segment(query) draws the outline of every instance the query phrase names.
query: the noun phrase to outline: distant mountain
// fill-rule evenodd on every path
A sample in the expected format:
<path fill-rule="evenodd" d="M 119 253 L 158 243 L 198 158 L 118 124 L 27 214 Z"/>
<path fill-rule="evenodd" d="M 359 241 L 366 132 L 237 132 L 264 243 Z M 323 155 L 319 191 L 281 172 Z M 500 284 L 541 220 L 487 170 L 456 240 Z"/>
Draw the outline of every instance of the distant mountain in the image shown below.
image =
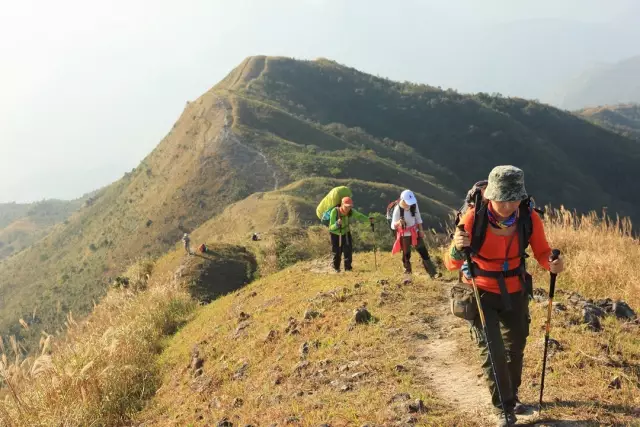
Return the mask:
<path fill-rule="evenodd" d="M 335 182 L 353 182 L 357 191 L 353 200 L 363 211 L 383 212 L 387 203 L 396 198 L 403 187 L 417 191 L 429 225 L 438 228 L 459 205 L 470 184 L 486 176 L 495 164 L 516 164 L 525 170 L 528 188 L 539 204 L 552 203 L 584 211 L 608 206 L 609 210 L 640 219 L 640 209 L 635 182 L 639 179 L 640 145 L 570 114 L 533 101 L 484 94 L 464 95 L 455 91 L 376 77 L 325 59 L 298 61 L 288 58 L 259 56 L 248 58 L 215 87 L 187 105 L 171 131 L 137 168 L 95 195 L 77 214 L 32 246 L 0 264 L 0 333 L 19 335 L 26 347 L 38 341 L 42 328 L 53 334 L 65 321 L 67 313 L 86 314 L 105 291 L 110 281 L 137 258 L 162 254 L 178 245 L 182 232 L 191 232 L 218 215 L 224 220 L 209 222 L 218 232 L 249 232 L 248 224 L 284 222 L 283 215 L 314 219 L 309 210 Z M 21 318 L 32 326 L 26 331 L 17 321 Z M 274 192 L 258 203 L 259 194 Z"/>
<path fill-rule="evenodd" d="M 640 55 L 612 64 L 600 64 L 587 69 L 577 77 L 570 80 L 558 89 L 556 103 L 564 108 L 573 110 L 582 108 L 595 107 L 606 105 L 632 103 L 640 103 Z"/>
<path fill-rule="evenodd" d="M 442 55 L 433 59 L 457 65 L 444 67 L 438 72 L 425 65 L 427 74 L 441 72 L 436 81 L 446 81 L 448 86 L 468 91 L 500 92 L 505 95 L 536 99 L 559 106 L 556 95 L 563 94 L 560 90 L 553 92 L 559 82 L 565 82 L 580 73 L 596 60 L 606 63 L 613 63 L 640 53 L 637 44 L 631 41 L 640 39 L 640 28 L 634 23 L 628 22 L 615 26 L 608 23 L 591 23 L 560 19 L 527 19 L 481 27 L 476 31 L 470 30 L 459 34 L 454 30 L 446 34 L 447 42 L 441 51 Z"/>
<path fill-rule="evenodd" d="M 29 246 L 48 233 L 53 225 L 63 222 L 74 212 L 80 208 L 85 201 L 83 198 L 71 201 L 49 200 L 27 204 L 5 203 L 0 205 L 0 261 Z"/>
<path fill-rule="evenodd" d="M 587 108 L 577 111 L 578 114 L 595 123 L 601 126 L 623 135 L 623 136 L 640 140 L 640 104 L 622 104 L 618 105 L 610 105 L 593 108 Z"/>

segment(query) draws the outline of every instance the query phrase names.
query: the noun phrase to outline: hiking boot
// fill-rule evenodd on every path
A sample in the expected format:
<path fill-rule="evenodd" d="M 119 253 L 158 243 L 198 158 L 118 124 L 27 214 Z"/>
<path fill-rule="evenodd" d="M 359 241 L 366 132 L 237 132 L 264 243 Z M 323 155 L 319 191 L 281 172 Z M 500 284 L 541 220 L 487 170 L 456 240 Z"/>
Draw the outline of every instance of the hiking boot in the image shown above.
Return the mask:
<path fill-rule="evenodd" d="M 504 412 L 501 412 L 498 416 L 497 422 L 496 425 L 498 427 L 508 427 L 516 425 L 517 419 L 513 412 L 507 412 L 506 415 L 506 419 Z"/>
<path fill-rule="evenodd" d="M 517 395 L 516 395 L 515 399 L 514 414 L 516 414 L 520 415 L 525 413 L 528 411 L 528 407 L 520 401 Z"/>
<path fill-rule="evenodd" d="M 498 419 L 496 425 L 498 427 L 508 427 L 516 425 L 517 419 L 514 413 L 510 411 L 506 411 L 506 419 L 505 417 L 505 413 L 504 412 L 500 412 L 498 416 Z"/>
<path fill-rule="evenodd" d="M 433 279 L 438 278 L 442 276 L 438 271 L 437 273 L 436 267 L 435 267 L 430 259 L 425 259 L 427 260 L 423 260 L 423 264 L 428 275 Z"/>

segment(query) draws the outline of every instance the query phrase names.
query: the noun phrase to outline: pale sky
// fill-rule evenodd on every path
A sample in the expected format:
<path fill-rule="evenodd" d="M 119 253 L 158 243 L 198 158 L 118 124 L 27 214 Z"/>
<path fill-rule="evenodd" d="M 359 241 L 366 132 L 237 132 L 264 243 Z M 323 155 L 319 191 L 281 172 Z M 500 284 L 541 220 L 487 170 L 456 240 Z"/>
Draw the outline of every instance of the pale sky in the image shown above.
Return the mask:
<path fill-rule="evenodd" d="M 0 202 L 39 200 L 45 198 L 73 198 L 109 184 L 137 165 L 169 131 L 188 100 L 193 100 L 218 82 L 248 55 L 280 55 L 306 59 L 326 57 L 370 73 L 400 80 L 409 80 L 468 92 L 485 91 L 549 100 L 555 86 L 593 62 L 614 62 L 640 53 L 640 2 L 636 0 L 457 0 L 424 1 L 352 0 L 183 0 L 179 1 L 101 0 L 0 0 Z"/>

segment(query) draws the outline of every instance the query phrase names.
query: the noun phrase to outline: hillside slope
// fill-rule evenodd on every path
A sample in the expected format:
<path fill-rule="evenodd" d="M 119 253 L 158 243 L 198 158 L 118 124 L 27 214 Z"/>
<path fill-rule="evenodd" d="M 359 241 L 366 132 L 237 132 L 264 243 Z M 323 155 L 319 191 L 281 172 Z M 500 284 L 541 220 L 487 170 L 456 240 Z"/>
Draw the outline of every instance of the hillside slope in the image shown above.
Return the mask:
<path fill-rule="evenodd" d="M 634 216 L 640 212 L 634 184 L 640 173 L 635 167 L 640 159 L 640 148 L 634 142 L 555 109 L 526 100 L 477 95 L 473 96 L 374 77 L 327 60 L 297 61 L 288 58 L 250 57 L 207 93 L 187 104 L 180 118 L 154 151 L 122 179 L 99 192 L 90 203 L 34 245 L 0 265 L 0 295 L 3 302 L 0 323 L 1 335 L 18 335 L 28 350 L 38 341 L 41 329 L 53 334 L 64 324 L 68 311 L 81 316 L 104 294 L 109 282 L 137 258 L 159 255 L 174 247 L 184 231 L 193 231 L 234 203 L 257 193 L 279 190 L 308 177 L 375 183 L 373 187 L 362 186 L 362 191 L 375 191 L 376 185 L 392 185 L 355 201 L 366 210 L 382 212 L 387 203 L 396 198 L 399 189 L 410 187 L 425 197 L 423 212 L 432 214 L 428 221 L 438 228 L 458 206 L 468 187 L 498 163 L 512 163 L 525 168 L 528 189 L 539 203 L 563 204 L 581 210 L 602 208 Z M 292 209 L 303 216 L 336 181 L 304 181 L 295 197 L 304 199 Z M 248 210 L 239 221 L 251 221 L 261 213 Z M 27 331 L 17 322 L 20 318 L 31 327 Z"/>
<path fill-rule="evenodd" d="M 575 112 L 588 120 L 603 127 L 611 130 L 629 138 L 640 140 L 640 104 L 620 104 L 616 105 L 609 105 L 598 107 L 579 110 Z"/>

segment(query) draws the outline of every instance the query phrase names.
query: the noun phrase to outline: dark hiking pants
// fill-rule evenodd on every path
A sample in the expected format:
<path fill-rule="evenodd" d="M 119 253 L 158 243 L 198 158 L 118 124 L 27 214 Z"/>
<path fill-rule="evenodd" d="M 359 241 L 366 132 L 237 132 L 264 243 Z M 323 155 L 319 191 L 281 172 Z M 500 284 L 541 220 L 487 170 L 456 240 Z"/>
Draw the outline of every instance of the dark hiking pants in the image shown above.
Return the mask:
<path fill-rule="evenodd" d="M 430 275 L 435 273 L 435 267 L 433 267 L 433 271 L 430 271 L 431 267 L 430 263 L 431 263 L 430 257 L 427 248 L 423 239 L 418 237 L 416 248 L 417 251 L 421 257 L 424 266 L 427 271 Z M 411 236 L 403 236 L 402 239 L 403 264 L 405 271 L 412 272 L 411 263 Z"/>
<path fill-rule="evenodd" d="M 352 269 L 352 237 L 350 232 L 348 232 L 342 236 L 330 233 L 332 246 L 333 260 L 333 266 L 335 270 L 340 270 L 341 258 L 344 253 L 344 268 L 346 272 Z"/>
<path fill-rule="evenodd" d="M 484 312 L 500 389 L 507 410 L 513 410 L 515 403 L 515 397 L 521 382 L 524 350 L 529 332 L 528 295 L 524 292 L 510 293 L 512 311 L 504 311 L 500 294 L 480 291 L 482 306 Z M 482 366 L 485 378 L 488 382 L 493 404 L 497 412 L 501 412 L 502 408 L 493 372 L 484 334 L 479 315 L 473 321 L 473 328 L 475 332 L 482 359 Z"/>

